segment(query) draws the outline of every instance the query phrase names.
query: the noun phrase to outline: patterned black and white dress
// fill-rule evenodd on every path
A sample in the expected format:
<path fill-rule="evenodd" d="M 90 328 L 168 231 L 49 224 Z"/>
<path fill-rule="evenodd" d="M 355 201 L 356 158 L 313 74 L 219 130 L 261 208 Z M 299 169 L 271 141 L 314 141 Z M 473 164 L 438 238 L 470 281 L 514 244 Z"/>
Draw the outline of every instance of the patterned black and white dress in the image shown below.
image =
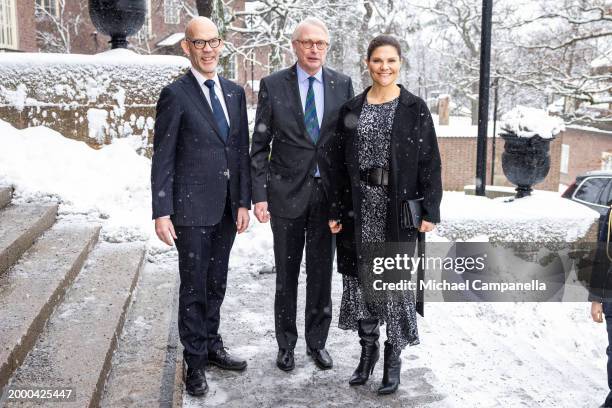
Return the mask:
<path fill-rule="evenodd" d="M 357 330 L 359 319 L 378 319 L 381 324 L 387 323 L 387 339 L 396 349 L 401 350 L 407 345 L 419 345 L 414 294 L 409 289 L 393 295 L 383 292 L 382 297 L 367 297 L 358 277 L 343 275 L 343 292 L 338 326 L 343 329 Z M 365 100 L 357 127 L 359 170 L 374 168 L 389 168 L 390 146 L 393 120 L 399 100 L 397 99 L 381 104 L 369 104 Z M 388 187 L 369 185 L 361 181 L 361 243 L 385 243 L 385 237 L 388 206 Z"/>

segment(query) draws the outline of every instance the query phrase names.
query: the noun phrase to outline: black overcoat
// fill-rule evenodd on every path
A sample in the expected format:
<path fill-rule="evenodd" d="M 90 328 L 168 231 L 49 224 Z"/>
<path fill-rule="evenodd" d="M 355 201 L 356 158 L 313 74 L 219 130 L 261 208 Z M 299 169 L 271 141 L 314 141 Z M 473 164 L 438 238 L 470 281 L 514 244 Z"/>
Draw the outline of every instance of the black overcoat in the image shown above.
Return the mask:
<path fill-rule="evenodd" d="M 389 176 L 389 204 L 386 223 L 386 241 L 395 243 L 412 242 L 416 239 L 416 229 L 404 229 L 400 227 L 399 211 L 402 201 L 423 198 L 423 220 L 435 223 L 440 221 L 440 204 L 442 196 L 441 161 L 434 125 L 428 108 L 424 101 L 399 85 L 401 89 L 392 127 Z M 329 219 L 340 219 L 344 228 L 338 236 L 338 271 L 343 274 L 356 276 L 357 272 L 352 259 L 360 252 L 361 235 L 360 180 L 359 174 L 357 124 L 369 87 L 364 92 L 345 103 L 340 110 L 332 153 L 331 180 L 333 195 Z"/>

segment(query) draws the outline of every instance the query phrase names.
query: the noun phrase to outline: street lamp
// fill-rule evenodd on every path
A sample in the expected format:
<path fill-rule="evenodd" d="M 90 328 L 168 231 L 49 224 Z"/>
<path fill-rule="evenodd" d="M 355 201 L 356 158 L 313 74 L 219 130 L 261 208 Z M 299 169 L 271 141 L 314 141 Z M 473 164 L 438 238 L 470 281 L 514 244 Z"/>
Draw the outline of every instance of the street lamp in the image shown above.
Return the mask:
<path fill-rule="evenodd" d="M 482 5 L 481 53 L 480 66 L 479 99 L 478 127 L 477 154 L 475 190 L 476 195 L 485 196 L 486 174 L 487 141 L 488 119 L 488 109 L 490 81 L 490 64 L 491 42 L 492 8 L 492 4 L 493 0 L 483 0 Z"/>

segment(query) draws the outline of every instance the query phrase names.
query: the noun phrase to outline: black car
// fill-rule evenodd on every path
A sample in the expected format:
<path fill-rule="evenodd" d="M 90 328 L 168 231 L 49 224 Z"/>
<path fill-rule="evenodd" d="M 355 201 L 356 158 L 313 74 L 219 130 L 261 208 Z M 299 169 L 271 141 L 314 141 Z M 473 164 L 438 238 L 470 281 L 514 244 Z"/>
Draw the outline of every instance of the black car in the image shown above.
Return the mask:
<path fill-rule="evenodd" d="M 575 182 L 570 185 L 562 195 L 563 198 L 567 198 L 585 205 L 605 216 L 609 210 L 610 203 L 612 200 L 612 170 L 603 170 L 601 171 L 591 171 L 577 176 Z"/>

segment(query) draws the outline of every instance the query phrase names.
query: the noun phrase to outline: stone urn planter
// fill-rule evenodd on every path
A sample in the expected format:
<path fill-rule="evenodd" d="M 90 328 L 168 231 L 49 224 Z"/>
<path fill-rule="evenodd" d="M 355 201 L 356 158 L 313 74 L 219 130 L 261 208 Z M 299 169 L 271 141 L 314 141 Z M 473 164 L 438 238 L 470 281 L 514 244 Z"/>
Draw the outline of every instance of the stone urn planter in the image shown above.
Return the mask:
<path fill-rule="evenodd" d="M 550 143 L 563 128 L 563 122 L 558 118 L 551 117 L 544 111 L 520 106 L 507 113 L 503 118 L 504 123 L 500 135 L 504 140 L 504 151 L 502 155 L 502 170 L 509 181 L 517 186 L 515 198 L 520 198 L 531 195 L 532 186 L 543 181 L 549 172 L 550 166 Z"/>
<path fill-rule="evenodd" d="M 127 48 L 128 43 L 127 37 L 136 33 L 144 23 L 146 12 L 146 4 L 145 0 L 89 0 L 89 12 L 92 21 L 97 30 L 111 37 L 111 48 Z"/>

